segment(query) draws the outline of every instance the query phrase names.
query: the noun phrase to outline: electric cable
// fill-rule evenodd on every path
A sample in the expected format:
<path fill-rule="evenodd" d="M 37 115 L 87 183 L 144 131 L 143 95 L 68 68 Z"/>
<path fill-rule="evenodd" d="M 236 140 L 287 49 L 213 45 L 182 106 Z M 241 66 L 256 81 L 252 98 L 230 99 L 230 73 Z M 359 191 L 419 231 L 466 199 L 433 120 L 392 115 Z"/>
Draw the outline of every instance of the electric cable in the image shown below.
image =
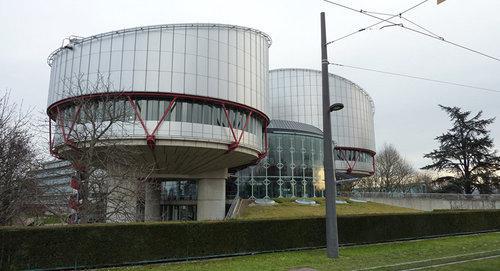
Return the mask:
<path fill-rule="evenodd" d="M 399 26 L 404 29 L 429 37 L 436 39 L 449 44 L 463 49 L 483 56 L 500 62 L 500 58 L 495 57 L 479 51 L 465 46 L 445 39 L 445 38 L 436 35 L 428 30 L 418 25 L 419 28 L 423 28 L 427 32 L 429 32 L 433 34 L 426 33 L 406 26 L 402 24 L 397 24 L 391 21 L 390 20 L 396 17 L 400 16 L 404 13 L 409 11 L 415 8 L 428 1 L 428 0 L 423 1 L 415 5 L 400 13 L 393 15 L 386 19 L 374 15 L 369 13 L 362 10 L 357 10 L 353 8 L 328 0 L 322 0 L 326 2 L 340 7 L 378 19 L 380 21 L 368 27 L 369 28 L 384 22 L 392 24 L 388 26 Z M 350 36 L 360 32 L 360 30 L 352 33 L 344 36 L 343 37 L 326 43 L 328 45 L 339 40 Z"/>
<path fill-rule="evenodd" d="M 380 24 L 384 22 L 386 22 L 390 23 L 394 25 L 395 24 L 389 21 L 390 20 L 403 14 L 423 4 L 429 0 L 425 0 L 401 12 L 395 15 L 390 16 L 389 18 L 385 19 L 366 13 L 362 10 L 357 10 L 353 8 L 344 5 L 328 0 L 322 0 L 324 1 L 337 6 L 356 12 L 361 13 L 366 15 L 377 19 L 382 21 L 378 22 L 354 32 L 353 32 L 335 40 L 326 43 L 326 45 L 328 45 L 332 43 L 348 37 L 365 30 Z"/>
<path fill-rule="evenodd" d="M 404 29 L 423 35 L 455 46 L 474 53 L 478 54 L 483 56 L 500 62 L 500 58 L 495 57 L 479 51 L 454 42 L 447 40 L 442 37 L 437 37 L 423 32 L 412 28 L 407 27 L 401 24 L 402 25 L 396 25 L 401 27 Z"/>
<path fill-rule="evenodd" d="M 418 24 L 413 21 L 412 21 L 405 17 L 399 17 L 402 19 L 410 23 L 411 24 L 412 24 L 424 31 L 425 31 L 430 34 L 440 39 L 444 39 L 439 35 L 434 33 L 428 29 L 427 29 L 422 26 Z"/>
<path fill-rule="evenodd" d="M 441 36 L 418 24 L 416 22 L 409 19 L 405 17 L 398 14 L 397 15 L 386 13 L 376 12 L 372 11 L 362 10 L 363 13 L 367 13 L 380 15 L 387 16 L 396 16 L 403 20 L 404 20 L 415 26 L 428 33 L 434 36 L 442 39 L 442 37 Z M 392 24 L 395 25 L 400 25 L 398 24 Z"/>
<path fill-rule="evenodd" d="M 397 76 L 415 79 L 427 81 L 444 84 L 452 85 L 462 87 L 475 89 L 485 91 L 500 93 L 500 90 L 474 86 L 470 85 L 446 81 L 423 77 L 405 74 L 386 71 L 379 70 L 370 68 L 366 68 L 355 66 L 336 63 L 328 63 L 331 65 L 342 67 L 350 68 L 354 69 L 367 71 Z"/>

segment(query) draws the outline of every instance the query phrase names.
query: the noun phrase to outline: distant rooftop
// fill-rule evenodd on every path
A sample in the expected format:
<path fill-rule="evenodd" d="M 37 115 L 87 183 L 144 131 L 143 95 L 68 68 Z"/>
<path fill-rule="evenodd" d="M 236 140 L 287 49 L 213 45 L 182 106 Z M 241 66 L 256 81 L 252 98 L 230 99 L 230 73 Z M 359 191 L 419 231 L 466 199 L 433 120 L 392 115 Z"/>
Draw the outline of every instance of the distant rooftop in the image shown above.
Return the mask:
<path fill-rule="evenodd" d="M 279 120 L 273 119 L 270 123 L 267 129 L 268 129 L 269 132 L 278 131 L 295 132 L 311 134 L 319 136 L 323 137 L 322 136 L 322 131 L 318 128 L 314 126 L 307 124 L 293 121 L 283 120 Z"/>

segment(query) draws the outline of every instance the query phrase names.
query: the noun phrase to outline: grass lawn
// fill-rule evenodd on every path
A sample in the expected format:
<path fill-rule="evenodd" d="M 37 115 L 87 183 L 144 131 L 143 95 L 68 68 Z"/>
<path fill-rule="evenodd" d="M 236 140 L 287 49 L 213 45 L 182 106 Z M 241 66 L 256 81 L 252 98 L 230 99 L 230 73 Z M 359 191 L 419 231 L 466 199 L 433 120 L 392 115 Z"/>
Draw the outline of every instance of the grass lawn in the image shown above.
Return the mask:
<path fill-rule="evenodd" d="M 280 218 L 316 217 L 325 215 L 325 202 L 324 198 L 316 198 L 315 200 L 320 204 L 314 206 L 300 205 L 294 202 L 294 199 L 275 199 L 279 204 L 270 206 L 256 205 L 248 206 L 238 218 L 239 219 L 257 219 Z M 371 202 L 364 203 L 352 202 L 348 202 L 348 204 L 337 204 L 337 211 L 338 215 L 369 214 L 396 213 L 400 213 L 421 212 L 417 210 L 394 206 Z"/>
<path fill-rule="evenodd" d="M 332 260 L 326 258 L 324 249 L 260 254 L 251 256 L 246 256 L 209 260 L 134 267 L 118 268 L 111 270 L 128 270 L 133 271 L 156 270 L 249 270 L 256 270 L 260 271 L 271 270 L 288 270 L 296 268 L 312 268 L 318 270 L 446 270 L 474 270 L 495 271 L 500 270 L 500 232 L 423 240 L 350 247 L 341 247 L 340 252 L 340 258 Z"/>

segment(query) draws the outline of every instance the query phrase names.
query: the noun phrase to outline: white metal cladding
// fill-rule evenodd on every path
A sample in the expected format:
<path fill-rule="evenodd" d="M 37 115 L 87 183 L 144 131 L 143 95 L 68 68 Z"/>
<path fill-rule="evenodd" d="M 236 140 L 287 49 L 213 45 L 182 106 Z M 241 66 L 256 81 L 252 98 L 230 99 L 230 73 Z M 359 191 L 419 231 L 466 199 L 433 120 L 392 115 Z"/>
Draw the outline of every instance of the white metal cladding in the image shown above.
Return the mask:
<path fill-rule="evenodd" d="M 91 84 L 100 76 L 109 80 L 111 87 L 110 91 L 160 92 L 168 92 L 211 97 L 241 103 L 266 113 L 267 105 L 266 88 L 268 72 L 268 48 L 271 43 L 269 36 L 257 30 L 238 26 L 214 24 L 174 24 L 142 27 L 110 32 L 84 38 L 72 38 L 69 44 L 57 50 L 50 55 L 48 61 L 51 68 L 48 105 L 71 96 L 69 88 L 79 77 Z"/>
<path fill-rule="evenodd" d="M 316 70 L 300 69 L 278 69 L 270 71 L 269 82 L 269 94 L 270 98 L 269 117 L 273 119 L 281 119 L 307 123 L 322 129 L 322 105 L 321 72 Z M 330 97 L 331 103 L 340 102 L 345 105 L 345 109 L 331 113 L 332 123 L 332 137 L 337 146 L 366 149 L 375 151 L 374 121 L 374 104 L 372 98 L 360 87 L 351 81 L 331 73 L 329 77 L 330 85 Z"/>

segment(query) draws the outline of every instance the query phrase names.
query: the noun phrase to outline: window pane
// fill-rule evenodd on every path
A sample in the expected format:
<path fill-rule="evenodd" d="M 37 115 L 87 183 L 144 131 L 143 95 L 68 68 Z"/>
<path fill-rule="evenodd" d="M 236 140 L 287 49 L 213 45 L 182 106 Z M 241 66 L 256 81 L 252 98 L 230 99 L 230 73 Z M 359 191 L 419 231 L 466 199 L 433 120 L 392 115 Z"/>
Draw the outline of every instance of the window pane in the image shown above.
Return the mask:
<path fill-rule="evenodd" d="M 160 101 L 159 110 L 160 118 L 161 118 L 170 104 L 171 101 L 170 100 L 166 100 L 164 101 Z M 177 102 L 174 102 L 171 107 L 166 118 L 165 117 L 165 121 L 170 121 L 175 119 L 175 115 L 176 107 Z"/>
<path fill-rule="evenodd" d="M 147 120 L 157 120 L 159 119 L 158 106 L 159 101 L 157 100 L 148 100 L 148 105 Z"/>
<path fill-rule="evenodd" d="M 234 129 L 236 125 L 236 122 L 237 112 L 231 109 L 229 109 L 229 121 L 230 121 L 232 126 L 233 126 Z"/>
<path fill-rule="evenodd" d="M 212 110 L 213 110 L 212 119 L 212 125 L 214 125 L 221 126 L 220 117 L 221 112 L 219 107 L 213 107 Z"/>
<path fill-rule="evenodd" d="M 103 106 L 104 120 L 109 121 L 113 121 L 117 118 L 116 117 L 114 114 L 114 102 L 112 101 L 106 101 Z M 72 114 L 73 116 L 73 113 Z"/>
<path fill-rule="evenodd" d="M 195 123 L 202 123 L 202 112 L 201 108 L 202 108 L 201 104 L 195 103 L 193 103 L 192 106 L 193 107 L 192 114 L 192 122 Z"/>
<path fill-rule="evenodd" d="M 146 119 L 147 107 L 147 100 L 138 100 L 137 103 L 137 109 L 140 113 L 140 115 L 143 120 Z"/>
<path fill-rule="evenodd" d="M 203 107 L 203 123 L 206 124 L 211 124 L 212 118 L 212 106 L 210 105 L 204 104 Z"/>
<path fill-rule="evenodd" d="M 183 116 L 182 121 L 187 122 L 192 122 L 192 113 L 193 109 L 192 104 L 193 103 L 187 102 L 184 104 L 183 111 Z"/>
<path fill-rule="evenodd" d="M 182 120 L 182 109 L 184 105 L 184 102 L 177 101 L 176 103 L 175 110 L 175 119 L 173 119 L 177 122 L 181 122 Z"/>
<path fill-rule="evenodd" d="M 228 109 L 226 109 L 228 115 L 226 116 L 226 113 L 224 109 L 221 109 L 221 112 L 220 117 L 221 123 L 223 127 L 227 127 L 229 126 L 228 123 L 228 116 L 230 117 L 230 110 Z"/>
<path fill-rule="evenodd" d="M 122 121 L 125 119 L 124 112 L 124 104 L 122 100 L 117 100 L 116 102 L 115 100 L 114 113 L 114 117 L 120 121 Z"/>
<path fill-rule="evenodd" d="M 254 117 L 250 117 L 247 130 L 248 131 L 253 134 L 255 134 L 254 129 Z"/>
<path fill-rule="evenodd" d="M 132 122 L 135 118 L 135 113 L 129 101 L 123 101 L 124 112 L 123 118 L 124 116 L 125 121 L 129 121 Z"/>

